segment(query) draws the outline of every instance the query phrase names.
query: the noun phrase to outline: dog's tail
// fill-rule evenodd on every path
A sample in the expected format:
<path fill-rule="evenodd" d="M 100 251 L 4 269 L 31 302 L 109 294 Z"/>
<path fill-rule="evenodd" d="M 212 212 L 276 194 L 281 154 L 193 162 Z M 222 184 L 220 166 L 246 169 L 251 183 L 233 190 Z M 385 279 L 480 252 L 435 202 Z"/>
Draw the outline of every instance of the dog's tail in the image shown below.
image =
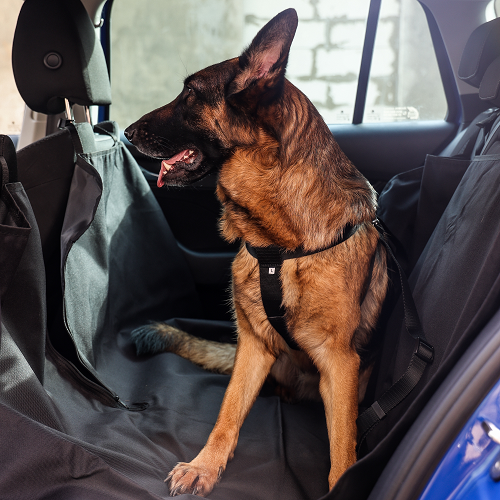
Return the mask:
<path fill-rule="evenodd" d="M 131 333 L 132 340 L 135 344 L 138 355 L 149 353 L 166 352 L 174 353 L 200 366 L 206 370 L 223 374 L 231 374 L 233 369 L 236 345 L 227 343 L 221 343 L 196 337 L 162 322 L 157 322 L 137 328 Z"/>

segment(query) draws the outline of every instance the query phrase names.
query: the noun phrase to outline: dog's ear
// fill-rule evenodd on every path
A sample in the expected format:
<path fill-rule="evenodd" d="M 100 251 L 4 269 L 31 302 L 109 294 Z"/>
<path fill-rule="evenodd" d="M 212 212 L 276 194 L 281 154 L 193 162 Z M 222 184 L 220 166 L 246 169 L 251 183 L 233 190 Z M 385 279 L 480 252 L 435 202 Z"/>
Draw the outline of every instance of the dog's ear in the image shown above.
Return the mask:
<path fill-rule="evenodd" d="M 226 97 L 234 105 L 249 107 L 255 107 L 260 103 L 268 102 L 281 92 L 283 86 L 285 73 L 290 47 L 296 31 L 298 20 L 296 11 L 290 8 L 277 15 L 262 28 L 255 37 L 250 45 L 239 58 L 239 69 L 235 77 L 228 87 Z"/>

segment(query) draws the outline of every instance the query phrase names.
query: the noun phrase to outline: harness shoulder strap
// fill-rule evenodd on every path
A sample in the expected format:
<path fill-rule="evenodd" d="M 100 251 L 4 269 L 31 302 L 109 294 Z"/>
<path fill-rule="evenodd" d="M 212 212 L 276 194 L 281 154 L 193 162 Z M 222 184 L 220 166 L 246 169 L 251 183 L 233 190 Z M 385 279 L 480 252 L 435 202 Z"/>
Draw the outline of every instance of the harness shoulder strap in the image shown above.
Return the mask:
<path fill-rule="evenodd" d="M 250 247 L 247 243 L 247 248 L 252 255 L 257 258 L 259 265 L 260 282 L 261 296 L 265 311 L 269 321 L 273 327 L 283 338 L 290 348 L 295 349 L 299 349 L 298 345 L 290 334 L 286 325 L 285 318 L 285 309 L 282 305 L 282 292 L 280 278 L 281 269 L 283 261 L 282 253 L 279 247 L 275 246 L 263 247 Z"/>

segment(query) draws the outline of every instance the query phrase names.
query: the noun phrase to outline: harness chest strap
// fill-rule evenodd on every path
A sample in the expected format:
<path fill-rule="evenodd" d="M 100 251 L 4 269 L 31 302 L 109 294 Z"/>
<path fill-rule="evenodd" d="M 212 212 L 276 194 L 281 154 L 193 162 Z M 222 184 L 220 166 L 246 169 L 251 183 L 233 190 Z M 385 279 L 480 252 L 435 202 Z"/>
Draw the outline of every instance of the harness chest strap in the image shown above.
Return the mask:
<path fill-rule="evenodd" d="M 329 245 L 318 250 L 306 251 L 300 247 L 292 251 L 288 251 L 282 247 L 274 245 L 263 247 L 254 247 L 246 242 L 246 248 L 251 255 L 258 260 L 259 266 L 261 295 L 265 311 L 269 321 L 273 327 L 283 338 L 290 348 L 298 350 L 300 348 L 288 331 L 285 320 L 285 309 L 282 304 L 283 296 L 280 278 L 281 268 L 284 260 L 299 258 L 321 252 L 331 248 L 345 241 L 353 235 L 358 229 L 359 225 L 348 224 L 344 227 L 341 237 Z"/>

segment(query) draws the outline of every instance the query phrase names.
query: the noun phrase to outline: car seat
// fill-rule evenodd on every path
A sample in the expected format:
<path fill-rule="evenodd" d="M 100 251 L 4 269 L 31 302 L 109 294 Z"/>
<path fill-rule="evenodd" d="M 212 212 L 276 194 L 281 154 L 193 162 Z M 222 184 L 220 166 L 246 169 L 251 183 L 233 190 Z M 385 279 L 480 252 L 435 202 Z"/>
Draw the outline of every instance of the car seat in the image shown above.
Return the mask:
<path fill-rule="evenodd" d="M 137 358 L 128 336 L 133 327 L 149 319 L 167 319 L 194 334 L 212 336 L 232 329 L 225 324 L 201 319 L 188 268 L 138 167 L 118 139 L 113 124 L 101 124 L 102 133 L 111 139 L 112 147 L 96 147 L 94 131 L 86 124 L 72 124 L 18 153 L 19 174 L 33 202 L 34 218 L 28 200 L 15 202 L 24 215 L 15 226 L 31 230 L 25 251 L 6 285 L 1 273 L 2 310 L 0 413 L 6 438 L 1 441 L 0 492 L 13 499 L 20 490 L 32 499 L 58 495 L 65 498 L 168 498 L 168 491 L 162 480 L 177 461 L 193 459 L 203 445 L 215 421 L 229 377 L 208 373 L 169 352 Z M 322 405 L 313 403 L 291 405 L 262 393 L 244 423 L 235 456 L 211 499 L 277 498 L 366 498 L 400 441 L 445 378 L 498 308 L 500 263 L 495 243 L 498 236 L 497 158 L 477 153 L 473 160 L 458 157 L 463 174 L 448 194 L 452 201 L 440 200 L 434 213 L 434 191 L 425 194 L 426 179 L 447 182 L 430 168 L 434 158 L 421 170 L 413 227 L 424 217 L 424 207 L 434 214 L 435 225 L 409 276 L 426 334 L 436 350 L 436 359 L 413 392 L 373 428 L 361 444 L 359 461 L 346 473 L 335 488 L 328 494 L 329 447 Z M 404 370 L 412 351 L 404 330 L 401 305 L 397 303 L 386 319 L 379 366 L 374 375 L 366 403 L 371 404 Z M 54 5 L 53 17 L 64 23 L 90 23 L 78 0 L 55 0 L 44 4 L 44 11 Z M 36 0 L 25 0 L 16 37 L 40 22 Z M 47 357 L 41 355 L 46 338 L 45 276 L 42 247 L 48 281 L 60 286 L 59 296 L 51 295 Z M 99 50 L 88 28 L 70 30 L 57 42 L 64 45 L 66 37 L 83 37 L 84 45 Z M 389 189 L 381 198 L 381 209 L 392 222 Z M 57 187 L 61 192 L 50 216 L 48 200 Z M 51 97 L 73 98 L 66 90 L 58 90 Z M 37 91 L 36 80 L 27 73 L 33 94 Z M 58 50 L 51 46 L 42 51 L 43 57 Z M 0 224 L 12 226 L 12 220 L 3 216 Z M 15 301 L 4 298 L 17 289 Z M 107 69 L 100 64 L 100 79 Z"/>
<path fill-rule="evenodd" d="M 422 428 L 423 424 L 417 419 L 434 394 L 446 380 L 452 369 L 462 358 L 470 360 L 469 349 L 479 335 L 491 339 L 496 330 L 486 328 L 497 312 L 500 301 L 500 229 L 499 168 L 498 146 L 499 101 L 497 91 L 500 80 L 499 56 L 500 18 L 478 27 L 472 34 L 464 50 L 459 76 L 479 88 L 479 97 L 490 102 L 493 108 L 476 118 L 450 151 L 453 156 L 428 156 L 423 167 L 394 178 L 380 196 L 378 213 L 394 233 L 400 235 L 414 298 L 427 339 L 434 348 L 434 361 L 426 370 L 414 390 L 367 431 L 359 445 L 359 460 L 342 478 L 326 499 L 366 498 L 398 445 L 415 421 Z M 400 298 L 383 322 L 383 332 L 380 358 L 371 380 L 365 405 L 370 407 L 407 369 L 414 348 L 411 337 L 405 331 L 402 306 Z M 433 456 L 426 455 L 430 461 L 428 475 L 446 449 L 438 449 Z M 372 498 L 387 498 L 388 481 L 378 487 Z M 443 414 L 424 412 L 426 419 L 441 419 Z M 414 475 L 426 478 L 425 473 L 416 470 Z M 394 479 L 389 470 L 385 472 L 386 478 Z M 397 491 L 397 486 L 391 486 L 392 492 Z M 397 454 L 400 462 L 404 453 Z M 414 489 L 415 499 L 420 492 Z"/>

